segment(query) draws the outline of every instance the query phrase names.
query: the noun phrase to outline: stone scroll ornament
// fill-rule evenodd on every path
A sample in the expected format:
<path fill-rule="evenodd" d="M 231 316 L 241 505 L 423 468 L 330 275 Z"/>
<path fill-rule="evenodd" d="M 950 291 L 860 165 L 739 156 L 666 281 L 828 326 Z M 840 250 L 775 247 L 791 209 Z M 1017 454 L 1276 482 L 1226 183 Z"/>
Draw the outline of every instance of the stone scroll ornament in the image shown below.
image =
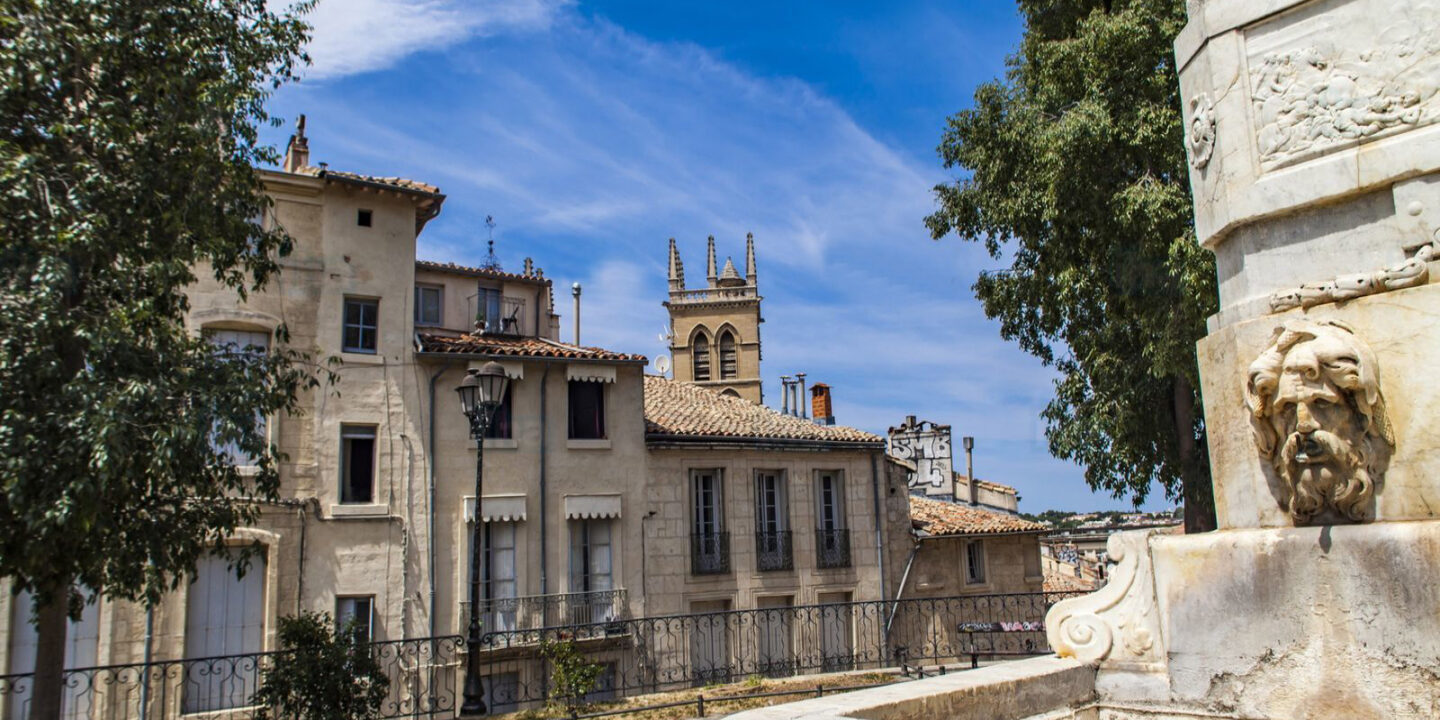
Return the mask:
<path fill-rule="evenodd" d="M 1165 657 L 1155 595 L 1153 562 L 1149 553 L 1149 541 L 1155 530 L 1116 532 L 1107 539 L 1107 558 L 1112 563 L 1107 584 L 1096 592 L 1058 602 L 1047 614 L 1045 622 L 1048 644 L 1061 657 L 1072 657 L 1082 662 L 1102 662 L 1108 665 L 1146 668 L 1161 665 Z"/>
<path fill-rule="evenodd" d="M 1320 522 L 1346 521 L 1361 522 L 1369 518 L 1377 482 L 1381 481 L 1394 440 L 1380 386 L 1379 368 L 1374 352 L 1348 326 L 1332 321 L 1292 320 L 1276 330 L 1270 346 L 1250 366 L 1244 394 L 1257 450 L 1272 465 L 1283 487 L 1277 499 L 1297 526 Z"/>

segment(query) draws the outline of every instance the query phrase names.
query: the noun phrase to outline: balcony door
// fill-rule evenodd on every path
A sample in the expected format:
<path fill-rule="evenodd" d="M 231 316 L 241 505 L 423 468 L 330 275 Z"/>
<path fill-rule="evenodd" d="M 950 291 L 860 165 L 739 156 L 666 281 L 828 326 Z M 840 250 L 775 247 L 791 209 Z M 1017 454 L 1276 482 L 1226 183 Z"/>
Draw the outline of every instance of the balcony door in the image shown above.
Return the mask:
<path fill-rule="evenodd" d="M 612 522 L 608 519 L 578 519 L 570 521 L 571 555 L 571 600 L 569 604 L 570 622 L 581 624 L 611 621 L 615 616 L 613 569 Z"/>
<path fill-rule="evenodd" d="M 757 471 L 756 476 L 756 545 L 758 570 L 784 570 L 793 567 L 788 518 L 788 500 L 784 474 L 780 471 Z"/>
<path fill-rule="evenodd" d="M 516 524 L 512 522 L 485 522 L 483 535 L 484 551 L 482 574 L 482 584 L 485 612 L 482 619 L 485 632 L 506 632 L 517 630 L 517 604 Z"/>

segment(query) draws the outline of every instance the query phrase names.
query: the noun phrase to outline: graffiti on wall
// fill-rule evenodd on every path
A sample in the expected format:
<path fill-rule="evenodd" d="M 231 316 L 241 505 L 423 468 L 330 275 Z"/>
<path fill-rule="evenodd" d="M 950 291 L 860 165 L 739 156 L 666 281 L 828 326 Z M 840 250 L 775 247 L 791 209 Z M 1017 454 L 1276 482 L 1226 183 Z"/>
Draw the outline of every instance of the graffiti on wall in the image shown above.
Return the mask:
<path fill-rule="evenodd" d="M 908 474 L 908 485 L 913 490 L 923 490 L 925 495 L 954 497 L 953 457 L 950 426 L 926 421 L 918 421 L 910 415 L 900 427 L 888 429 L 888 455 L 914 466 Z"/>

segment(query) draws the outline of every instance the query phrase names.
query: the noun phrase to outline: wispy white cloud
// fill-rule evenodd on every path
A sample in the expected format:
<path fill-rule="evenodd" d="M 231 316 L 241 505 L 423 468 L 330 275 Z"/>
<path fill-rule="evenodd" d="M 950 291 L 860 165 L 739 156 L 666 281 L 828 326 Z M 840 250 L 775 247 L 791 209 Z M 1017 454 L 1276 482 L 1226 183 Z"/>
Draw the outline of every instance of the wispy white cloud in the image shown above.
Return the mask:
<path fill-rule="evenodd" d="M 495 215 L 497 249 L 510 267 L 532 255 L 554 280 L 563 339 L 571 338 L 570 282 L 584 284 L 583 342 L 653 356 L 667 351 L 655 336 L 665 324 L 665 239 L 677 237 L 692 285 L 704 282 L 704 237 L 715 234 L 720 255 L 742 260 L 745 233 L 756 234 L 764 308 L 766 397 L 778 403 L 778 375 L 802 371 L 835 387 L 838 420 L 879 433 L 911 414 L 952 425 L 988 452 L 982 475 L 1016 485 L 1031 499 L 1063 486 L 1074 508 L 1091 504 L 1076 468 L 1047 456 L 1039 413 L 1051 394 L 1052 373 L 999 337 L 968 289 L 989 260 L 975 244 L 930 241 L 922 219 L 934 208 L 930 188 L 947 177 L 940 168 L 880 140 L 835 101 L 794 78 L 755 75 L 692 43 L 655 41 L 555 4 L 509 0 L 515 20 L 496 20 L 490 5 L 465 21 L 445 14 L 472 12 L 458 1 L 420 4 L 458 28 L 429 39 L 398 44 L 394 54 L 451 42 L 443 65 L 411 59 L 391 72 L 424 74 L 425 84 L 355 78 L 302 86 L 282 96 L 282 112 L 309 112 L 314 157 L 340 168 L 411 176 L 440 185 L 450 198 L 419 240 L 422 257 L 477 263 L 484 253 L 482 218 Z M 497 28 L 543 27 L 548 31 L 486 34 Z M 366 0 L 367 6 L 394 8 L 395 1 Z"/>
<path fill-rule="evenodd" d="M 313 25 L 312 41 L 307 49 L 314 63 L 305 74 L 308 79 L 318 80 L 384 69 L 417 51 L 438 50 L 475 36 L 482 36 L 508 30 L 534 30 L 547 28 L 562 3 L 549 0 L 321 0 L 307 20 Z"/>

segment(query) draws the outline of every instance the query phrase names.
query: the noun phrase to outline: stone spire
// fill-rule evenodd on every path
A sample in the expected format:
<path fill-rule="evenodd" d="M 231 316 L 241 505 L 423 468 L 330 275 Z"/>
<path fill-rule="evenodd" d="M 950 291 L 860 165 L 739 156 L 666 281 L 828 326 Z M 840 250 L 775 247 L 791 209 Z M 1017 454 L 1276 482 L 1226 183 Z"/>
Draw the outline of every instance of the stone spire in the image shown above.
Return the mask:
<path fill-rule="evenodd" d="M 717 279 L 717 270 L 715 246 L 715 239 L 713 235 L 709 235 L 707 243 L 707 278 L 710 288 L 716 287 Z"/>
<path fill-rule="evenodd" d="M 672 237 L 669 241 L 669 289 L 672 291 L 684 290 L 685 283 L 683 263 L 678 252 L 675 239 Z"/>
<path fill-rule="evenodd" d="M 753 233 L 747 233 L 746 249 L 745 270 L 746 283 L 752 286 L 756 285 L 757 275 L 755 254 Z"/>
<path fill-rule="evenodd" d="M 286 172 L 294 173 L 309 165 L 308 140 L 305 133 L 306 129 L 306 116 L 302 114 L 297 118 L 296 131 L 288 140 L 283 167 Z"/>

